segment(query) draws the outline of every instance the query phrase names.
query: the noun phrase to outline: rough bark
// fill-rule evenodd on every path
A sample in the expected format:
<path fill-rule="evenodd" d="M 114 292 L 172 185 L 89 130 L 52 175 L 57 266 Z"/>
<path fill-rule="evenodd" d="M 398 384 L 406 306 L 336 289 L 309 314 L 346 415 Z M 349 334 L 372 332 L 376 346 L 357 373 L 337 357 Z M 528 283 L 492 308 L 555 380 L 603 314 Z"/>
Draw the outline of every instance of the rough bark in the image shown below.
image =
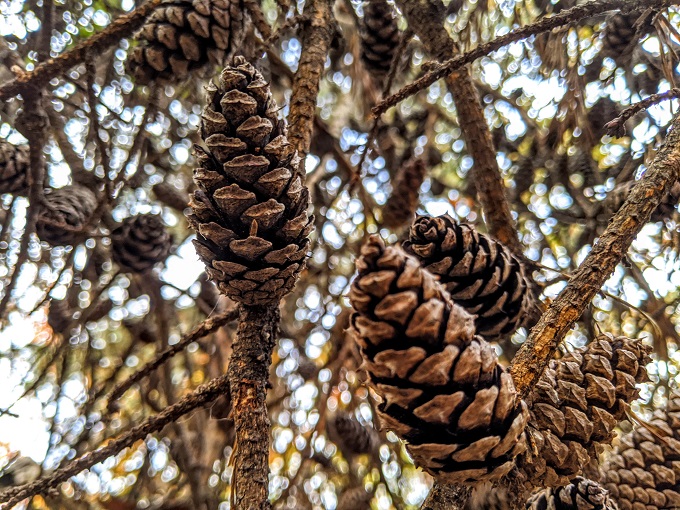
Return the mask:
<path fill-rule="evenodd" d="M 446 84 L 453 97 L 457 112 L 457 116 L 469 155 L 475 160 L 470 172 L 470 178 L 476 185 L 478 196 L 490 233 L 509 248 L 516 254 L 523 258 L 523 252 L 505 194 L 504 186 L 496 157 L 496 153 L 489 128 L 484 117 L 483 108 L 467 68 L 463 67 L 446 77 Z M 448 60 L 456 56 L 457 50 L 443 24 L 446 14 L 446 9 L 440 0 L 397 0 L 411 28 L 418 35 L 426 49 L 433 57 L 440 61 Z"/>
<path fill-rule="evenodd" d="M 290 112 L 288 117 L 289 127 L 289 141 L 297 150 L 300 157 L 304 160 L 309 151 L 316 112 L 316 105 L 320 81 L 333 33 L 331 2 L 327 0 L 308 0 L 305 5 L 301 27 L 302 49 L 297 71 L 294 78 L 290 103 Z M 300 168 L 304 174 L 304 162 Z"/>
<path fill-rule="evenodd" d="M 422 506 L 420 510 L 463 510 L 472 492 L 471 488 L 457 485 L 435 484 L 429 494 Z"/>
<path fill-rule="evenodd" d="M 525 397 L 532 389 L 562 340 L 625 255 L 632 242 L 666 194 L 680 177 L 680 116 L 676 116 L 668 133 L 665 143 L 659 150 L 652 164 L 643 178 L 633 188 L 624 204 L 614 216 L 606 229 L 578 269 L 574 272 L 565 288 L 549 306 L 513 360 L 511 371 L 518 392 Z"/>
<path fill-rule="evenodd" d="M 262 306 L 248 306 L 242 305 L 240 309 L 239 326 L 230 361 L 228 373 L 236 437 L 236 441 L 233 455 L 232 498 L 234 508 L 241 510 L 262 510 L 271 508 L 268 498 L 268 486 L 270 431 L 270 423 L 267 412 L 266 395 L 272 353 L 275 343 L 280 315 L 278 305 Z"/>

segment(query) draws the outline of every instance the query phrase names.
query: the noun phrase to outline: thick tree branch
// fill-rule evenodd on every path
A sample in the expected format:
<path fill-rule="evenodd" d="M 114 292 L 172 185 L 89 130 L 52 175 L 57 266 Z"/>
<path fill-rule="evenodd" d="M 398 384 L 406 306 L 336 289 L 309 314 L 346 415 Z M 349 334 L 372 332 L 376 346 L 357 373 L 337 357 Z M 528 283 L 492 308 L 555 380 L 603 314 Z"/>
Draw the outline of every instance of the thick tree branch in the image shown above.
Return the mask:
<path fill-rule="evenodd" d="M 505 194 L 504 186 L 496 158 L 496 153 L 491 136 L 477 92 L 467 69 L 461 68 L 446 77 L 446 84 L 453 97 L 457 112 L 458 119 L 468 151 L 474 161 L 470 177 L 475 183 L 482 208 L 485 215 L 490 233 L 519 256 L 523 258 L 523 252 Z M 451 59 L 457 51 L 443 24 L 447 12 L 441 0 L 397 0 L 411 28 L 416 33 L 429 53 L 438 60 Z"/>
<path fill-rule="evenodd" d="M 543 18 L 535 23 L 512 31 L 478 47 L 464 54 L 450 58 L 438 65 L 434 69 L 415 81 L 405 86 L 394 94 L 386 98 L 373 108 L 373 115 L 380 115 L 393 106 L 423 90 L 439 80 L 462 68 L 478 59 L 502 48 L 514 42 L 563 26 L 612 10 L 619 10 L 627 12 L 633 9 L 638 10 L 654 7 L 659 9 L 677 4 L 679 0 L 640 0 L 636 2 L 623 2 L 619 0 L 597 0 L 582 4 L 549 17 Z"/>
<path fill-rule="evenodd" d="M 75 47 L 63 54 L 38 65 L 33 71 L 22 74 L 12 81 L 0 87 L 0 100 L 5 100 L 25 92 L 29 86 L 38 90 L 43 87 L 52 79 L 62 74 L 78 64 L 82 63 L 87 58 L 98 54 L 117 43 L 123 38 L 131 34 L 143 24 L 145 20 L 163 0 L 149 0 L 130 13 L 119 17 L 103 30 L 76 45 Z"/>
<path fill-rule="evenodd" d="M 547 309 L 513 360 L 511 371 L 517 389 L 523 397 L 530 392 L 566 334 L 604 284 L 626 253 L 632 242 L 665 195 L 680 177 L 680 116 L 676 116 L 668 133 L 667 138 L 645 175 L 633 188 L 624 204 L 614 216 L 606 229 L 583 262 L 570 278 L 568 284 Z"/>
<path fill-rule="evenodd" d="M 162 430 L 165 426 L 201 406 L 211 402 L 228 391 L 228 378 L 226 374 L 201 386 L 195 391 L 165 409 L 157 415 L 148 419 L 143 423 L 134 427 L 118 438 L 111 441 L 106 445 L 84 455 L 46 477 L 24 485 L 8 489 L 0 494 L 0 503 L 6 504 L 2 507 L 8 510 L 26 498 L 39 494 L 43 494 L 71 477 L 116 454 L 151 433 Z"/>
<path fill-rule="evenodd" d="M 303 160 L 309 152 L 314 122 L 319 85 L 334 29 L 330 0 L 308 0 L 305 5 L 301 27 L 302 49 L 297 71 L 294 78 L 290 103 L 290 112 L 288 117 L 289 131 L 289 141 L 296 149 Z M 304 163 L 300 166 L 304 173 Z"/>
<path fill-rule="evenodd" d="M 278 330 L 280 315 L 278 304 L 267 306 L 241 306 L 237 338 L 233 345 L 228 372 L 236 438 L 233 456 L 232 495 L 232 507 L 241 510 L 265 510 L 271 507 L 268 498 L 268 488 L 270 428 L 266 402 L 266 392 L 269 385 L 269 368 Z"/>

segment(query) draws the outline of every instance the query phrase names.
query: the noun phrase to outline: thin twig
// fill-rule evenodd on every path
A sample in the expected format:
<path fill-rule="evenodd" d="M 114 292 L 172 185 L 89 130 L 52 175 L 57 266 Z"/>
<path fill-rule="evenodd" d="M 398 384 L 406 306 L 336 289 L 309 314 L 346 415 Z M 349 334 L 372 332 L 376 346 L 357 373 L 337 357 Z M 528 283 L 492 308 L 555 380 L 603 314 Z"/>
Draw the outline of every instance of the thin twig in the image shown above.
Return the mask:
<path fill-rule="evenodd" d="M 607 123 L 604 126 L 610 136 L 620 137 L 626 134 L 625 123 L 629 119 L 641 111 L 646 110 L 652 106 L 665 101 L 675 99 L 680 97 L 680 88 L 673 88 L 665 92 L 652 95 L 626 108 L 619 116 Z"/>
<path fill-rule="evenodd" d="M 201 406 L 211 402 L 220 396 L 228 394 L 228 377 L 223 375 L 201 386 L 174 404 L 166 408 L 157 415 L 149 418 L 141 424 L 134 427 L 118 438 L 110 441 L 106 445 L 84 455 L 46 477 L 24 485 L 10 488 L 0 494 L 0 503 L 5 503 L 4 509 L 8 510 L 26 498 L 45 493 L 71 477 L 116 454 L 151 433 L 162 430 L 165 426 Z"/>

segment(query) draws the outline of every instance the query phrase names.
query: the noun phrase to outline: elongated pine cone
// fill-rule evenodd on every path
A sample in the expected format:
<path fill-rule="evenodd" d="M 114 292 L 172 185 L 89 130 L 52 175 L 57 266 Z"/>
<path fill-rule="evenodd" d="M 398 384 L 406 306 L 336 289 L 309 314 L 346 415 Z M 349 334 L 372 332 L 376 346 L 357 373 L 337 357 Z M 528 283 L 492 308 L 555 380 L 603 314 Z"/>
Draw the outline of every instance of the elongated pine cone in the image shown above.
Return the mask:
<path fill-rule="evenodd" d="M 114 230 L 111 235 L 113 260 L 125 271 L 141 273 L 152 269 L 155 264 L 164 260 L 170 253 L 173 241 L 172 237 L 166 229 L 160 216 L 153 214 L 144 214 L 126 218 L 121 225 Z"/>
<path fill-rule="evenodd" d="M 419 190 L 422 184 L 426 174 L 426 169 L 424 161 L 419 158 L 408 160 L 399 170 L 393 184 L 393 190 L 383 209 L 383 225 L 391 229 L 400 229 L 410 224 L 413 220 L 418 205 L 419 197 Z"/>
<path fill-rule="evenodd" d="M 526 404 L 517 397 L 512 378 L 499 364 L 495 349 L 475 333 L 473 316 L 451 301 L 446 291 L 428 271 L 424 270 L 416 259 L 397 247 L 386 247 L 378 236 L 371 236 L 362 249 L 361 257 L 357 262 L 358 275 L 351 288 L 350 299 L 356 312 L 352 317 L 351 327 L 362 352 L 365 367 L 376 390 L 383 400 L 377 411 L 383 427 L 391 430 L 407 442 L 407 448 L 417 465 L 447 483 L 495 480 L 507 474 L 514 467 L 514 457 L 526 448 L 524 431 L 527 419 Z"/>
<path fill-rule="evenodd" d="M 475 326 L 478 334 L 490 341 L 509 336 L 522 325 L 533 302 L 523 264 L 502 244 L 489 236 L 478 233 L 474 227 L 468 224 L 460 224 L 448 215 L 438 217 L 422 216 L 416 219 L 410 230 L 409 240 L 403 244 L 406 251 L 416 256 L 427 270 L 437 276 L 450 294 L 453 301 L 470 313 L 477 315 Z"/>
<path fill-rule="evenodd" d="M 84 239 L 88 234 L 82 230 L 86 227 L 97 207 L 97 199 L 94 193 L 88 188 L 77 185 L 73 185 L 52 190 L 52 192 L 45 195 L 47 206 L 42 209 L 36 224 L 36 232 L 40 240 L 48 243 L 53 246 L 74 245 Z"/>
<path fill-rule="evenodd" d="M 630 63 L 630 58 L 637 44 L 636 34 L 642 37 L 650 33 L 653 29 L 652 18 L 654 17 L 647 14 L 641 19 L 642 12 L 638 11 L 634 11 L 626 14 L 620 13 L 615 13 L 607 18 L 606 23 L 602 36 L 602 56 L 611 58 L 619 65 L 624 65 Z"/>
<path fill-rule="evenodd" d="M 655 510 L 680 508 L 680 395 L 674 392 L 669 399 L 666 410 L 656 410 L 648 426 L 638 425 L 635 429 L 621 437 L 620 443 L 603 463 L 600 470 L 602 483 L 616 501 L 621 510 Z"/>
<path fill-rule="evenodd" d="M 373 430 L 366 427 L 346 413 L 338 413 L 329 423 L 329 432 L 332 440 L 338 445 L 344 454 L 352 454 L 356 455 L 372 453 L 378 445 L 377 439 Z"/>
<path fill-rule="evenodd" d="M 602 203 L 602 210 L 604 214 L 603 220 L 608 221 L 610 217 L 618 211 L 628 197 L 632 189 L 638 182 L 634 180 L 620 184 L 610 191 L 605 199 Z M 664 197 L 659 205 L 651 215 L 650 221 L 654 222 L 663 221 L 671 218 L 676 209 L 676 207 L 680 201 L 680 183 L 676 182 L 668 193 Z"/>
<path fill-rule="evenodd" d="M 21 145 L 17 146 L 5 141 L 0 141 L 0 194 L 9 193 L 17 195 L 25 195 L 28 191 L 27 186 L 26 177 L 30 164 L 29 145 Z"/>
<path fill-rule="evenodd" d="M 400 40 L 400 35 L 393 7 L 385 0 L 370 0 L 363 5 L 364 15 L 360 31 L 361 45 L 361 57 L 367 71 L 380 83 L 387 77 L 396 50 Z"/>
<path fill-rule="evenodd" d="M 528 484 L 539 487 L 554 487 L 567 484 L 575 476 L 592 467 L 591 463 L 597 459 L 603 445 L 610 444 L 613 438 L 614 429 L 625 416 L 626 406 L 638 397 L 636 384 L 648 380 L 645 365 L 651 361 L 649 357 L 650 347 L 643 345 L 641 339 L 632 339 L 605 334 L 600 336 L 589 344 L 570 353 L 558 360 L 552 360 L 527 401 L 531 411 L 530 424 L 527 428 L 530 446 L 526 453 L 517 463 L 526 476 Z"/>
<path fill-rule="evenodd" d="M 547 488 L 531 496 L 527 502 L 526 506 L 526 510 L 618 510 L 616 505 L 613 500 L 609 497 L 609 492 L 596 482 L 580 477 L 576 477 L 572 482 L 565 486 L 554 489 L 552 488 Z"/>
<path fill-rule="evenodd" d="M 242 0 L 171 0 L 161 4 L 147 20 L 137 35 L 138 45 L 131 50 L 128 63 L 128 70 L 140 83 L 147 84 L 155 80 L 178 82 L 189 78 L 193 73 L 210 64 L 223 65 L 241 45 L 244 33 L 244 8 Z"/>
<path fill-rule="evenodd" d="M 307 237 L 313 228 L 313 218 L 308 215 L 309 192 L 303 183 L 299 167 L 300 159 L 287 139 L 285 121 L 277 119 L 277 106 L 262 75 L 242 57 L 235 57 L 233 65 L 222 71 L 218 86 L 208 88 L 208 103 L 203 113 L 201 134 L 207 148 L 195 147 L 199 166 L 193 174 L 198 188 L 190 203 L 193 213 L 188 216 L 189 223 L 198 233 L 194 242 L 198 255 L 206 265 L 206 272 L 222 292 L 234 300 L 249 305 L 262 305 L 276 303 L 291 290 L 304 264 L 309 241 Z"/>

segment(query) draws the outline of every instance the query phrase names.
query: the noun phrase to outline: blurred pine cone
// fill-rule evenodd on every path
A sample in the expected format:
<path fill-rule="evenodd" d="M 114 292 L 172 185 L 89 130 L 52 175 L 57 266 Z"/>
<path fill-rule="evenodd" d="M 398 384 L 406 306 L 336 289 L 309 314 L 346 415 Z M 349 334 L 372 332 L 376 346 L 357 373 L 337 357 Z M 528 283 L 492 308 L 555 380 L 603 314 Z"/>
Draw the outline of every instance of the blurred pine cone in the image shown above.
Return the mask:
<path fill-rule="evenodd" d="M 606 19 L 606 24 L 602 33 L 602 56 L 611 58 L 620 66 L 627 66 L 631 61 L 632 54 L 637 45 L 637 40 L 636 33 L 641 38 L 650 33 L 654 29 L 652 22 L 654 14 L 646 13 L 643 18 L 640 11 L 634 11 L 626 14 L 620 13 L 613 14 Z"/>
<path fill-rule="evenodd" d="M 365 367 L 382 401 L 378 408 L 378 416 L 383 427 L 390 429 L 407 442 L 407 448 L 417 465 L 446 483 L 496 480 L 512 470 L 515 456 L 526 448 L 524 431 L 527 418 L 526 404 L 517 398 L 512 378 L 499 364 L 495 349 L 481 337 L 475 336 L 474 318 L 450 300 L 448 294 L 433 275 L 422 268 L 417 260 L 396 247 L 385 247 L 380 237 L 373 235 L 364 246 L 357 264 L 358 274 L 351 288 L 350 299 L 356 311 L 352 318 L 352 330 L 361 349 Z"/>
<path fill-rule="evenodd" d="M 366 491 L 364 487 L 355 487 L 344 491 L 340 496 L 336 510 L 370 510 L 370 502 L 373 496 L 372 494 Z"/>
<path fill-rule="evenodd" d="M 90 220 L 97 207 L 97 199 L 94 193 L 88 188 L 77 185 L 73 185 L 53 190 L 45 196 L 46 207 L 42 208 L 36 224 L 36 232 L 40 240 L 48 243 L 53 246 L 75 245 L 86 237 L 88 233 L 83 231 Z"/>
<path fill-rule="evenodd" d="M 614 428 L 624 417 L 628 405 L 639 396 L 635 384 L 648 380 L 645 365 L 651 361 L 648 355 L 651 348 L 642 344 L 641 340 L 602 335 L 583 348 L 577 349 L 558 360 L 552 360 L 527 401 L 531 411 L 530 424 L 527 429 L 530 442 L 535 449 L 526 453 L 518 463 L 527 478 L 529 485 L 540 487 L 554 487 L 567 484 L 575 476 L 580 474 L 600 454 L 601 446 L 612 442 Z"/>
<path fill-rule="evenodd" d="M 556 489 L 550 488 L 545 489 L 531 496 L 527 502 L 526 508 L 528 510 L 618 510 L 617 506 L 609 496 L 609 492 L 596 482 L 580 477 L 576 477 L 572 482 L 565 486 Z"/>
<path fill-rule="evenodd" d="M 349 459 L 353 455 L 358 455 L 372 453 L 378 445 L 375 431 L 366 427 L 353 418 L 349 414 L 342 412 L 338 412 L 328 423 L 329 438 L 339 446 L 345 457 Z"/>
<path fill-rule="evenodd" d="M 55 334 L 66 334 L 69 326 L 71 325 L 73 317 L 73 311 L 70 305 L 66 299 L 59 300 L 53 299 L 50 302 L 47 318 L 47 322 Z"/>
<path fill-rule="evenodd" d="M 617 117 L 620 113 L 619 105 L 608 97 L 600 97 L 593 105 L 587 113 L 587 122 L 592 133 L 597 141 L 608 133 L 604 126 L 609 122 Z"/>
<path fill-rule="evenodd" d="M 159 6 L 147 20 L 137 35 L 138 45 L 131 50 L 128 62 L 128 72 L 134 76 L 139 83 L 147 84 L 155 80 L 174 82 L 183 81 L 209 64 L 223 65 L 241 45 L 244 33 L 244 15 L 245 9 L 242 0 L 169 0 Z"/>
<path fill-rule="evenodd" d="M 517 161 L 516 170 L 513 176 L 513 178 L 515 185 L 515 193 L 518 198 L 527 191 L 529 191 L 534 182 L 534 166 L 535 164 L 533 158 L 527 157 L 522 157 Z"/>
<path fill-rule="evenodd" d="M 27 187 L 26 176 L 30 166 L 29 145 L 21 145 L 17 146 L 5 141 L 0 141 L 0 194 L 9 193 L 22 196 L 26 195 L 28 191 Z"/>
<path fill-rule="evenodd" d="M 309 243 L 307 236 L 313 228 L 312 218 L 307 214 L 309 194 L 303 183 L 297 154 L 287 140 L 285 122 L 277 119 L 278 110 L 267 84 L 260 73 L 241 56 L 221 74 L 218 87 L 209 87 L 208 106 L 204 109 L 201 131 L 207 150 L 197 146 L 196 155 L 199 165 L 194 175 L 198 188 L 191 202 L 193 213 L 188 216 L 189 223 L 198 233 L 194 242 L 198 255 L 206 265 L 206 271 L 221 291 L 236 301 L 249 305 L 262 305 L 276 303 L 291 290 L 304 263 Z"/>
<path fill-rule="evenodd" d="M 502 244 L 489 236 L 479 233 L 470 224 L 460 224 L 448 215 L 437 217 L 420 216 L 411 227 L 409 240 L 403 244 L 406 251 L 416 256 L 427 270 L 439 277 L 441 282 L 451 294 L 453 301 L 470 313 L 477 315 L 475 324 L 477 333 L 490 341 L 509 336 L 522 325 L 533 302 L 523 264 Z"/>
<path fill-rule="evenodd" d="M 424 161 L 419 158 L 409 160 L 400 167 L 393 183 L 393 190 L 383 209 L 382 222 L 385 227 L 395 230 L 401 229 L 411 224 L 414 219 L 415 214 L 419 201 L 419 191 L 426 174 L 426 169 Z"/>
<path fill-rule="evenodd" d="M 680 395 L 672 392 L 665 410 L 656 411 L 648 426 L 641 424 L 621 438 L 620 443 L 602 465 L 600 472 L 603 485 L 617 502 L 620 510 L 655 510 L 680 508 L 680 481 L 679 477 L 680 443 Z"/>
<path fill-rule="evenodd" d="M 189 197 L 187 192 L 179 189 L 172 184 L 164 181 L 153 186 L 152 190 L 157 200 L 158 200 L 165 205 L 182 213 L 188 207 Z"/>
<path fill-rule="evenodd" d="M 170 253 L 173 241 L 172 236 L 168 233 L 160 216 L 153 214 L 144 214 L 126 218 L 121 225 L 111 233 L 112 249 L 112 258 L 124 271 L 140 273 L 150 270 L 157 263 L 164 260 Z"/>
<path fill-rule="evenodd" d="M 400 41 L 400 36 L 394 9 L 386 0 L 370 0 L 363 5 L 364 16 L 362 21 L 360 33 L 361 41 L 361 57 L 367 71 L 375 78 L 378 83 L 382 83 L 387 76 L 398 45 Z"/>
<path fill-rule="evenodd" d="M 579 148 L 574 155 L 568 158 L 568 171 L 570 175 L 581 175 L 583 179 L 583 186 L 592 188 L 600 183 L 599 176 L 599 171 L 596 162 L 588 151 Z"/>

